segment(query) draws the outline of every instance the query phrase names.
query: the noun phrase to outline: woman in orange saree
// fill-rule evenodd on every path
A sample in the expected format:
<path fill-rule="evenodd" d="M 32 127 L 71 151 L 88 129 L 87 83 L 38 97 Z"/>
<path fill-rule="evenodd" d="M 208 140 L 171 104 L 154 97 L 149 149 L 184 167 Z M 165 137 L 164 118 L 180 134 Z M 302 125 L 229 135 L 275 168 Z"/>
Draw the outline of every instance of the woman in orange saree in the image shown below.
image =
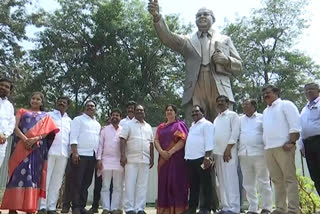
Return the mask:
<path fill-rule="evenodd" d="M 46 197 L 46 176 L 48 151 L 55 135 L 59 130 L 53 121 L 47 113 L 43 111 L 44 95 L 39 92 L 34 92 L 31 97 L 29 109 L 19 109 L 16 115 L 16 125 L 12 153 L 9 160 L 8 169 L 8 183 L 2 200 L 1 209 L 9 209 L 9 214 L 17 213 L 16 210 L 23 211 L 27 213 L 33 213 L 37 211 L 39 197 Z"/>

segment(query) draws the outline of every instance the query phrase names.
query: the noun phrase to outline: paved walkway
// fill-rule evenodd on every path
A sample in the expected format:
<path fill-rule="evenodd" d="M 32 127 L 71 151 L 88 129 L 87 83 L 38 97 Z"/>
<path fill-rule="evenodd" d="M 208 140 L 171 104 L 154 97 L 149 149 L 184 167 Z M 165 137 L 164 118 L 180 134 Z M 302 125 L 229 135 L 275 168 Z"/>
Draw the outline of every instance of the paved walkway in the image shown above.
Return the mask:
<path fill-rule="evenodd" d="M 153 207 L 147 207 L 145 210 L 146 213 L 149 214 L 156 214 L 156 209 Z M 1 214 L 8 214 L 8 210 L 1 210 Z M 103 210 L 101 209 L 99 209 L 99 214 L 102 213 Z M 88 206 L 87 208 L 89 211 L 90 207 L 90 206 Z M 17 212 L 20 214 L 20 213 L 22 214 L 25 212 Z M 71 210 L 69 213 L 71 214 Z"/>

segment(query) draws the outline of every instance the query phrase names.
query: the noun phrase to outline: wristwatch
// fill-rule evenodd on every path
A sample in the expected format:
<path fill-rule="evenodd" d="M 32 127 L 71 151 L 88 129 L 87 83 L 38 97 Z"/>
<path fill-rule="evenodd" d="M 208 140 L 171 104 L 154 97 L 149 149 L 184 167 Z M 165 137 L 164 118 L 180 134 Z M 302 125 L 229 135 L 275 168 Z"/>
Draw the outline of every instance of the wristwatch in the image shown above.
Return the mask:
<path fill-rule="evenodd" d="M 296 141 L 291 141 L 290 144 L 296 145 Z"/>

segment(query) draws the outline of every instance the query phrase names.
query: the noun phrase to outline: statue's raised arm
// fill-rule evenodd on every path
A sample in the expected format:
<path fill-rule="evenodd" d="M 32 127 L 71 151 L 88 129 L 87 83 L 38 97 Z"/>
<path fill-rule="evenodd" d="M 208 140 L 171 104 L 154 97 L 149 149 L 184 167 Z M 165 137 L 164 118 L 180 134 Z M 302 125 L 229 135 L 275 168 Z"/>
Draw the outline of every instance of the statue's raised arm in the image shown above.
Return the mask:
<path fill-rule="evenodd" d="M 182 102 L 186 109 L 185 115 L 189 123 L 191 120 L 191 107 L 196 104 L 202 106 L 206 111 L 206 118 L 212 121 L 217 114 L 215 100 L 218 95 L 226 95 L 232 103 L 235 102 L 231 88 L 230 79 L 230 75 L 242 73 L 242 63 L 239 55 L 230 38 L 215 31 L 212 26 L 215 22 L 215 17 L 212 11 L 207 8 L 200 8 L 196 14 L 195 19 L 198 31 L 191 35 L 180 35 L 170 31 L 165 22 L 164 18 L 160 13 L 158 0 L 149 0 L 148 9 L 153 18 L 153 25 L 160 40 L 164 45 L 177 52 L 183 55 L 186 64 L 185 68 L 186 72 L 184 84 L 184 90 Z"/>
<path fill-rule="evenodd" d="M 149 12 L 153 17 L 154 22 L 158 22 L 161 16 L 160 15 L 159 8 L 159 4 L 157 0 L 149 0 L 148 6 L 148 10 Z"/>
<path fill-rule="evenodd" d="M 153 17 L 153 21 L 155 29 L 159 38 L 164 45 L 175 51 L 180 53 L 180 54 L 184 55 L 183 50 L 184 46 L 187 41 L 185 37 L 186 36 L 179 35 L 174 33 L 170 31 L 159 11 L 159 5 L 158 0 L 149 0 L 148 6 L 148 10 L 149 12 Z"/>

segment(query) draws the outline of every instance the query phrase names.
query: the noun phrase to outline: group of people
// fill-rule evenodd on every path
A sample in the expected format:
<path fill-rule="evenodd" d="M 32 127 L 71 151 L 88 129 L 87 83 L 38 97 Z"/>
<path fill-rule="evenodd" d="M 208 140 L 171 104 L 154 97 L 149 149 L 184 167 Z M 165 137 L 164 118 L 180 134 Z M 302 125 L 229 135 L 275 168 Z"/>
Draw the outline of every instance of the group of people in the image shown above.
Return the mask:
<path fill-rule="evenodd" d="M 8 183 L 2 200 L 1 209 L 9 210 L 9 214 L 16 214 L 18 210 L 28 213 L 55 213 L 60 189 L 66 169 L 66 189 L 65 194 L 71 195 L 72 213 L 77 214 L 92 213 L 85 209 L 88 193 L 88 189 L 92 181 L 94 170 L 97 169 L 97 175 L 103 177 L 101 196 L 104 213 L 121 213 L 122 202 L 123 180 L 125 181 L 125 190 L 123 200 L 123 205 L 126 211 L 143 213 L 146 200 L 148 177 L 148 171 L 153 165 L 153 134 L 151 126 L 144 121 L 144 107 L 133 102 L 129 102 L 128 107 L 131 116 L 121 120 L 122 112 L 118 109 L 112 109 L 109 123 L 101 129 L 101 126 L 95 117 L 96 111 L 96 103 L 92 100 L 86 101 L 83 112 L 72 120 L 66 112 L 70 104 L 70 99 L 64 95 L 58 98 L 56 104 L 56 109 L 47 113 L 44 108 L 45 98 L 41 92 L 32 93 L 29 104 L 29 109 L 21 108 L 14 115 L 14 109 L 8 98 L 13 86 L 12 81 L 6 78 L 0 78 L 0 114 L 1 122 L 0 132 L 1 166 L 5 157 L 7 142 L 7 138 L 13 134 L 12 148 L 8 165 Z M 109 191 L 111 180 L 113 185 L 111 195 Z"/>
<path fill-rule="evenodd" d="M 205 118 L 205 113 L 202 107 L 195 104 L 192 109 L 193 122 L 188 132 L 183 132 L 180 120 L 170 124 L 172 119 L 158 127 L 155 143 L 156 147 L 160 154 L 158 170 L 159 181 L 158 186 L 158 201 L 157 208 L 159 213 L 173 213 L 194 214 L 199 207 L 199 214 L 208 214 L 212 208 L 212 200 L 216 187 L 221 205 L 218 214 L 233 214 L 240 213 L 240 194 L 238 168 L 240 166 L 243 178 L 243 187 L 246 192 L 246 196 L 249 203 L 248 214 L 257 214 L 259 209 L 259 198 L 257 194 L 257 186 L 261 197 L 261 214 L 300 214 L 299 191 L 295 163 L 295 157 L 296 143 L 298 143 L 302 155 L 306 158 L 311 178 L 315 182 L 316 191 L 320 194 L 319 158 L 320 118 L 319 86 L 315 83 L 305 84 L 306 97 L 309 101 L 300 114 L 296 106 L 290 101 L 281 99 L 279 89 L 272 85 L 266 85 L 262 90 L 262 95 L 267 106 L 263 114 L 257 113 L 257 102 L 251 99 L 245 100 L 242 104 L 243 114 L 239 115 L 235 112 L 229 109 L 229 98 L 223 95 L 218 96 L 216 100 L 218 115 L 212 123 Z M 177 161 L 178 156 L 171 156 L 172 152 L 176 152 L 178 147 L 186 154 Z M 185 183 L 189 183 L 189 194 L 181 190 L 177 193 L 177 188 L 187 190 Z M 219 184 L 217 188 L 212 181 L 217 174 Z M 273 202 L 272 198 L 273 192 L 275 197 L 275 209 L 273 210 Z M 173 110 L 167 107 L 166 116 Z M 166 129 L 170 130 L 161 135 L 161 131 Z M 184 141 L 184 148 L 179 144 Z M 184 204 L 180 199 L 184 197 Z"/>
<path fill-rule="evenodd" d="M 184 56 L 186 72 L 182 104 L 185 108 L 185 118 L 188 124 L 192 122 L 190 128 L 177 117 L 178 113 L 176 106 L 170 104 L 165 107 L 165 121 L 158 126 L 154 135 L 151 127 L 145 120 L 145 108 L 133 101 L 127 103 L 127 117 L 122 119 L 122 110 L 113 108 L 106 125 L 102 127 L 96 119 L 96 104 L 92 99 L 85 102 L 83 111 L 80 115 L 72 119 L 66 114 L 71 100 L 64 95 L 57 99 L 55 110 L 48 112 L 44 110 L 45 98 L 41 92 L 32 93 L 28 109 L 18 109 L 14 117 L 14 109 L 8 98 L 13 86 L 12 82 L 5 78 L 0 78 L 0 167 L 5 157 L 8 137 L 14 134 L 8 168 L 8 183 L 2 200 L 1 209 L 8 209 L 10 214 L 16 214 L 17 210 L 28 213 L 55 214 L 60 189 L 65 175 L 65 186 L 62 199 L 62 213 L 68 213 L 72 206 L 72 214 L 89 214 L 97 212 L 100 196 L 104 214 L 122 214 L 122 209 L 128 214 L 145 214 L 149 173 L 154 164 L 154 146 L 159 153 L 158 166 L 158 183 L 157 214 L 195 214 L 199 207 L 199 214 L 208 214 L 212 210 L 222 214 L 240 214 L 240 204 L 239 167 L 244 178 L 242 183 L 249 205 L 248 214 L 257 214 L 259 209 L 259 198 L 257 194 L 257 186 L 261 197 L 261 214 L 299 214 L 299 192 L 295 164 L 296 141 L 298 142 L 301 153 L 306 158 L 311 178 L 315 184 L 316 190 L 320 195 L 320 109 L 319 86 L 313 82 L 304 86 L 308 102 L 299 115 L 297 107 L 290 101 L 281 99 L 279 89 L 271 85 L 265 86 L 261 93 L 267 106 L 263 114 L 257 113 L 257 101 L 249 99 L 242 102 L 243 114 L 239 115 L 231 109 L 235 101 L 231 90 L 230 75 L 242 72 L 242 61 L 229 36 L 219 34 L 212 29 L 215 17 L 212 11 L 206 8 L 201 8 L 196 15 L 197 32 L 191 36 L 179 35 L 170 31 L 159 11 L 159 4 L 157 0 L 149 0 L 148 9 L 153 18 L 153 25 L 161 43 Z M 92 182 L 95 175 L 94 202 L 90 210 L 85 210 L 88 194 L 88 189 Z M 275 196 L 275 209 L 273 210 L 273 192 Z"/>
<path fill-rule="evenodd" d="M 205 110 L 199 105 L 194 105 L 191 110 L 192 124 L 189 129 L 184 121 L 177 119 L 178 112 L 175 105 L 170 104 L 165 107 L 165 121 L 159 125 L 154 136 L 151 126 L 144 120 L 145 116 L 144 107 L 131 100 L 127 106 L 128 117 L 122 119 L 122 110 L 112 109 L 108 123 L 102 129 L 95 117 L 97 104 L 91 99 L 85 103 L 83 112 L 72 120 L 66 112 L 70 104 L 70 98 L 63 96 L 57 98 L 56 109 L 47 113 L 44 108 L 45 98 L 41 92 L 32 93 L 28 109 L 20 108 L 14 116 L 14 109 L 7 97 L 14 86 L 9 79 L 4 78 L 0 80 L 0 138 L 0 164 L 4 160 L 8 137 L 13 133 L 12 149 L 8 165 L 8 183 L 2 200 L 1 209 L 6 209 L 12 214 L 22 211 L 29 213 L 42 213 L 55 214 L 60 189 L 66 169 L 66 179 L 65 194 L 71 195 L 72 213 L 77 214 L 93 213 L 85 209 L 87 201 L 88 192 L 95 170 L 98 177 L 102 177 L 101 201 L 104 214 L 121 214 L 123 209 L 128 214 L 145 214 L 149 169 L 154 165 L 154 145 L 159 154 L 158 167 L 158 185 L 157 214 L 195 214 L 199 207 L 199 214 L 206 214 L 218 208 L 212 206 L 214 194 L 218 193 L 220 204 L 218 214 L 231 214 L 240 213 L 240 190 L 238 176 L 239 165 L 243 176 L 243 184 L 249 204 L 248 214 L 258 213 L 259 203 L 256 186 L 258 186 L 261 198 L 262 214 L 299 214 L 299 197 L 295 163 L 296 141 L 300 145 L 301 153 L 306 158 L 311 177 L 315 184 L 316 190 L 320 193 L 319 159 L 320 117 L 319 86 L 314 83 L 306 84 L 305 90 L 308 101 L 300 115 L 296 106 L 290 101 L 281 99 L 279 89 L 271 85 L 265 86 L 261 92 L 267 106 L 262 115 L 256 111 L 256 101 L 248 99 L 242 103 L 243 112 L 240 116 L 229 108 L 229 98 L 221 94 L 216 100 L 216 107 L 218 114 L 213 123 L 206 119 Z M 275 196 L 275 209 L 273 210 L 272 191 Z M 216 175 L 218 179 L 218 186 L 214 181 Z M 270 177 L 273 185 L 271 189 Z"/>
<path fill-rule="evenodd" d="M 153 18 L 153 26 L 161 43 L 182 56 L 185 62 L 185 76 L 182 101 L 185 111 L 185 118 L 188 123 L 193 120 L 186 141 L 184 150 L 190 189 L 188 208 L 183 214 L 194 214 L 199 205 L 201 213 L 208 213 L 210 209 L 216 209 L 215 196 L 217 191 L 221 204 L 219 213 L 240 213 L 239 165 L 243 175 L 243 186 L 246 192 L 249 203 L 249 214 L 258 213 L 258 199 L 256 191 L 256 183 L 259 187 L 262 204 L 262 213 L 270 213 L 272 208 L 272 194 L 269 176 L 272 180 L 276 209 L 271 213 L 276 214 L 288 213 L 293 214 L 299 213 L 299 195 L 295 164 L 296 141 L 300 142 L 301 154 L 306 157 L 311 177 L 319 194 L 319 147 L 320 127 L 319 86 L 313 83 L 305 85 L 306 95 L 309 102 L 299 115 L 298 109 L 292 102 L 280 99 L 280 90 L 270 84 L 262 89 L 262 93 L 267 106 L 262 115 L 256 112 L 256 101 L 250 100 L 243 102 L 243 115 L 239 115 L 231 110 L 235 102 L 230 81 L 230 76 L 240 74 L 242 70 L 242 61 L 230 37 L 216 32 L 212 27 L 215 22 L 215 17 L 213 11 L 204 7 L 199 9 L 195 16 L 195 20 L 198 31 L 190 35 L 181 35 L 170 30 L 164 18 L 161 14 L 158 0 L 149 0 L 148 9 Z M 158 202 L 158 211 L 167 210 L 162 213 L 170 213 L 175 206 L 175 202 L 166 201 L 162 203 Z M 165 168 L 163 162 L 170 157 L 170 150 L 166 152 L 159 150 L 161 167 Z M 175 186 L 183 185 L 182 178 L 176 183 L 172 184 L 170 179 L 159 178 L 159 182 Z M 171 188 L 166 187 L 169 197 L 173 196 Z M 215 192 L 215 173 L 219 184 Z M 185 206 L 178 204 L 177 211 Z M 163 191 L 158 186 L 159 194 Z M 159 176 L 162 171 L 159 167 Z M 170 159 L 164 163 L 170 163 Z M 157 146 L 157 136 L 155 140 Z"/>

